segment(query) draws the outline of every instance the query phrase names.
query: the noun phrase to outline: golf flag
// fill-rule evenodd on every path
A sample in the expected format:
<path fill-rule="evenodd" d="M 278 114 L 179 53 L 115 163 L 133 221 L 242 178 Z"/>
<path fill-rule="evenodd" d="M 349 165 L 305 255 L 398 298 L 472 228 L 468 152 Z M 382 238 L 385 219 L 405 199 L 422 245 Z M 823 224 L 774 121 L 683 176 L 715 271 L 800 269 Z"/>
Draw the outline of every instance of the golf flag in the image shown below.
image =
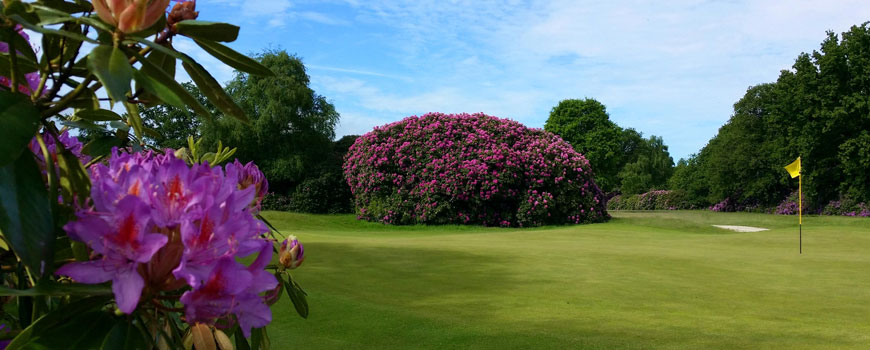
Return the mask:
<path fill-rule="evenodd" d="M 791 176 L 793 178 L 800 176 L 801 166 L 801 161 L 799 156 L 795 161 L 785 167 L 787 171 Z"/>
<path fill-rule="evenodd" d="M 791 178 L 799 177 L 799 202 L 798 200 L 799 208 L 799 252 L 803 253 L 802 252 L 802 243 L 801 245 L 802 237 L 801 231 L 802 223 L 802 177 L 800 176 L 801 168 L 801 160 L 799 156 L 795 161 L 785 167 L 786 171 L 790 174 Z"/>

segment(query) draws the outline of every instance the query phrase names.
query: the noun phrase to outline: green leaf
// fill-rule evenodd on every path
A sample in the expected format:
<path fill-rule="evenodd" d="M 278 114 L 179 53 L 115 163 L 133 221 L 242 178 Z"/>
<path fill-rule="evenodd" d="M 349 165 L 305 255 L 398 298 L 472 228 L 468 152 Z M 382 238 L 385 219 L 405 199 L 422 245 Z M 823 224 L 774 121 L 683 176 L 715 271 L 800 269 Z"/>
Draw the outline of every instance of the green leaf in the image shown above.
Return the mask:
<path fill-rule="evenodd" d="M 165 86 L 178 96 L 185 104 L 191 108 L 194 112 L 207 120 L 211 120 L 212 116 L 210 112 L 205 107 L 171 76 L 168 74 L 160 67 L 150 60 L 151 56 L 147 59 L 137 55 L 137 56 L 142 64 L 143 70 L 147 69 L 147 74 Z"/>
<path fill-rule="evenodd" d="M 234 337 L 236 350 L 251 350 L 251 346 L 249 345 L 247 340 L 242 332 L 240 327 L 235 327 Z"/>
<path fill-rule="evenodd" d="M 54 311 L 49 313 L 35 321 L 15 337 L 10 344 L 7 345 L 6 350 L 16 350 L 29 348 L 31 343 L 37 340 L 44 334 L 56 326 L 67 324 L 77 316 L 85 312 L 105 305 L 111 298 L 107 296 L 96 296 L 79 300 L 63 306 Z"/>
<path fill-rule="evenodd" d="M 46 6 L 34 3 L 29 5 L 39 17 L 39 21 L 35 24 L 42 25 L 49 25 L 61 23 L 69 21 L 73 21 L 76 19 L 67 13 L 63 11 Z"/>
<path fill-rule="evenodd" d="M 109 96 L 113 103 L 127 100 L 126 94 L 130 91 L 130 83 L 133 77 L 133 68 L 130 64 L 125 54 L 119 49 L 115 47 L 106 45 L 101 45 L 94 48 L 88 57 L 88 66 L 106 89 Z"/>
<path fill-rule="evenodd" d="M 74 200 L 78 200 L 80 205 L 84 207 L 90 194 L 91 184 L 89 176 L 80 160 L 73 153 L 65 149 L 58 155 L 58 168 L 60 172 L 59 181 L 61 188 L 61 193 L 67 203 L 72 203 Z"/>
<path fill-rule="evenodd" d="M 246 114 L 223 89 L 221 86 L 202 66 L 195 62 L 191 64 L 183 61 L 182 65 L 192 79 L 211 103 L 212 103 L 225 114 L 233 117 L 245 123 L 249 123 L 249 119 Z"/>
<path fill-rule="evenodd" d="M 120 147 L 122 144 L 120 140 L 116 137 L 112 136 L 101 136 L 103 137 L 96 138 L 92 140 L 85 145 L 82 150 L 83 153 L 95 157 L 109 155 L 113 147 Z"/>
<path fill-rule="evenodd" d="M 124 120 L 121 116 L 114 112 L 110 110 L 100 109 L 94 110 L 80 110 L 75 112 L 74 116 L 84 120 L 93 121 L 103 121 Z"/>
<path fill-rule="evenodd" d="M 113 293 L 110 284 L 91 285 L 71 283 L 59 283 L 51 281 L 45 281 L 40 283 L 34 288 L 22 290 L 9 288 L 4 286 L 0 286 L 0 296 L 61 296 L 72 295 L 77 296 L 112 295 Z"/>
<path fill-rule="evenodd" d="M 163 102 L 178 108 L 185 108 L 186 104 L 181 99 L 181 98 L 165 85 L 145 74 L 139 71 L 134 71 L 134 78 L 138 87 L 140 87 Z"/>
<path fill-rule="evenodd" d="M 285 281 L 282 279 L 281 281 L 284 285 L 284 289 L 286 290 L 287 294 L 299 315 L 304 318 L 307 318 L 309 314 L 309 308 L 306 297 L 306 294 L 296 282 L 291 279 L 290 281 Z"/>
<path fill-rule="evenodd" d="M 89 42 L 95 44 L 101 44 L 97 41 L 89 38 L 81 34 L 60 30 L 53 29 L 35 25 L 25 19 L 21 16 L 16 14 L 8 17 L 14 20 L 25 28 L 44 34 L 52 34 L 67 37 L 76 40 Z"/>
<path fill-rule="evenodd" d="M 100 349 L 110 350 L 121 349 L 134 349 L 149 350 L 150 348 L 146 343 L 144 338 L 135 325 L 128 322 L 118 322 L 115 325 L 105 338 Z"/>
<path fill-rule="evenodd" d="M 142 66 L 141 72 L 149 76 L 153 76 L 156 74 L 162 73 L 174 78 L 176 69 L 176 58 L 160 51 L 155 50 L 148 53 L 147 60 L 152 64 Z M 162 72 L 155 72 L 155 67 L 162 69 Z"/>
<path fill-rule="evenodd" d="M 70 107 L 72 108 L 79 109 L 96 110 L 100 109 L 100 106 L 98 98 L 94 92 L 90 89 L 86 89 L 82 92 L 71 102 Z"/>
<path fill-rule="evenodd" d="M 89 12 L 93 11 L 92 5 L 87 1 L 83 1 L 69 2 L 61 0 L 40 0 L 35 3 L 57 10 L 70 14 L 74 13 Z"/>
<path fill-rule="evenodd" d="M 193 39 L 197 44 L 207 52 L 224 63 L 240 71 L 261 76 L 275 76 L 272 71 L 255 60 L 237 52 L 226 46 L 216 42 L 204 39 Z"/>
<path fill-rule="evenodd" d="M 124 104 L 128 112 L 128 123 L 133 129 L 138 141 L 142 144 L 144 144 L 144 127 L 143 122 L 139 113 L 139 107 L 137 104 L 133 104 L 125 102 Z"/>
<path fill-rule="evenodd" d="M 36 108 L 26 96 L 22 94 L 17 94 L 7 91 L 0 91 L 0 134 L 0 167 L 12 162 L 22 154 L 38 129 L 40 117 Z"/>
<path fill-rule="evenodd" d="M 92 122 L 87 120 L 83 120 L 73 121 L 66 120 L 59 123 L 63 125 L 76 128 L 81 129 L 91 130 L 101 132 L 105 132 L 106 128 L 103 126 Z"/>
<path fill-rule="evenodd" d="M 0 31 L 0 38 L 3 42 L 7 42 L 12 41 L 18 54 L 18 57 L 24 57 L 28 60 L 32 62 L 36 62 L 37 58 L 35 53 L 30 43 L 21 35 L 17 31 L 9 30 Z M 6 52 L 8 53 L 8 49 Z"/>
<path fill-rule="evenodd" d="M 45 34 L 42 38 L 42 50 L 46 58 L 53 64 L 61 64 L 70 60 L 79 49 L 82 43 L 81 41 L 55 35 Z M 66 23 L 60 28 L 63 30 L 81 34 L 81 27 L 75 23 Z"/>
<path fill-rule="evenodd" d="M 178 33 L 196 39 L 202 39 L 225 42 L 231 42 L 237 39 L 239 31 L 239 27 L 228 23 L 212 22 L 193 20 L 185 20 L 175 24 L 175 28 Z"/>
<path fill-rule="evenodd" d="M 41 276 L 45 270 L 44 264 L 52 262 L 52 244 L 54 240 L 53 222 L 51 212 L 51 207 L 45 185 L 42 180 L 42 176 L 36 162 L 31 154 L 24 154 L 12 163 L 0 168 L 0 230 L 18 255 L 34 276 Z"/>

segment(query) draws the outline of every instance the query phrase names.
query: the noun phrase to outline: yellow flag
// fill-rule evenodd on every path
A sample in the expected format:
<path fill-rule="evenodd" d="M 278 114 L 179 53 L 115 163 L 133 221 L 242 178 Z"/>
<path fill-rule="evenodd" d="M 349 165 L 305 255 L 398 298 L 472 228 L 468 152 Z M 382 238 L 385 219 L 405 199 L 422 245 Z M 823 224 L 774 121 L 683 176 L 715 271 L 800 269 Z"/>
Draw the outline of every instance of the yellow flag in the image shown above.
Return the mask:
<path fill-rule="evenodd" d="M 799 156 L 795 161 L 785 167 L 785 168 L 792 178 L 794 178 L 800 176 L 801 166 L 801 160 Z"/>

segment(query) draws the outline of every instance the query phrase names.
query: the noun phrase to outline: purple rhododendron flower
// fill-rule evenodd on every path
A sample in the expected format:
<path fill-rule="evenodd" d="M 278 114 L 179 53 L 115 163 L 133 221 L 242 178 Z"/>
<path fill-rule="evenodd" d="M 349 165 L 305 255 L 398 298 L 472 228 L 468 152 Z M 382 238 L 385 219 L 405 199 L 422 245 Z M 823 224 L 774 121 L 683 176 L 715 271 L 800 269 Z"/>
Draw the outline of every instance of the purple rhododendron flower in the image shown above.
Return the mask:
<path fill-rule="evenodd" d="M 120 310 L 126 313 L 134 311 L 140 300 L 149 300 L 155 293 L 190 288 L 182 297 L 188 322 L 213 323 L 234 314 L 245 334 L 249 336 L 251 327 L 263 327 L 271 321 L 271 314 L 261 293 L 276 287 L 278 280 L 264 269 L 272 256 L 272 242 L 261 236 L 269 229 L 253 216 L 256 186 L 240 186 L 240 171 L 246 167 L 228 166 L 226 170 L 206 164 L 189 166 L 169 149 L 162 155 L 154 152 L 127 153 L 114 149 L 108 161 L 90 166 L 92 186 L 90 207 L 77 210 L 77 219 L 64 226 L 71 238 L 85 243 L 94 251 L 93 260 L 67 264 L 56 272 L 82 283 L 100 283 L 111 280 L 114 294 Z M 235 260 L 257 254 L 254 263 L 246 267 Z"/>
<path fill-rule="evenodd" d="M 249 162 L 243 165 L 237 159 L 232 163 L 226 165 L 227 174 L 235 174 L 238 179 L 238 188 L 243 189 L 253 186 L 255 195 L 254 201 L 251 203 L 251 207 L 258 212 L 262 201 L 268 193 L 268 182 L 265 176 L 253 162 Z"/>
<path fill-rule="evenodd" d="M 135 196 L 129 195 L 117 203 L 116 210 L 110 213 L 79 213 L 79 220 L 68 223 L 65 227 L 71 238 L 84 242 L 100 255 L 98 259 L 85 262 L 70 263 L 58 269 L 57 274 L 68 276 L 82 283 L 100 283 L 112 280 L 112 287 L 120 310 L 126 313 L 132 312 L 138 304 L 144 283 L 142 276 L 137 271 L 139 264 L 149 262 L 154 254 L 169 241 L 166 235 L 149 232 L 151 219 L 149 207 Z"/>
<path fill-rule="evenodd" d="M 74 155 L 84 164 L 90 162 L 92 158 L 88 155 L 82 153 L 83 145 L 76 137 L 70 135 L 67 130 L 64 130 L 59 134 L 57 139 L 49 133 L 43 133 L 42 136 L 50 156 L 56 164 L 58 153 L 58 141 L 63 148 L 70 151 Z M 29 145 L 30 150 L 34 153 L 38 162 L 43 169 L 45 169 L 45 161 L 43 153 L 35 136 L 31 141 Z"/>

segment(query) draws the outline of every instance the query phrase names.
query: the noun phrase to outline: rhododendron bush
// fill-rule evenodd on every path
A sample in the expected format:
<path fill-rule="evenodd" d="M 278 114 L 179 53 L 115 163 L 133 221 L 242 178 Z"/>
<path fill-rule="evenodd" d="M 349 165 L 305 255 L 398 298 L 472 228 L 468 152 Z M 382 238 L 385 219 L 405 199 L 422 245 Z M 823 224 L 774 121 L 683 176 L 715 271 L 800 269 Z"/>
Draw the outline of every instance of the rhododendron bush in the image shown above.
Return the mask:
<path fill-rule="evenodd" d="M 143 141 L 143 134 L 153 133 L 139 114 L 140 105 L 167 104 L 189 109 L 206 118 L 212 113 L 175 80 L 175 68 L 178 61 L 212 104 L 225 116 L 247 121 L 247 116 L 207 71 L 191 57 L 172 48 L 173 37 L 185 35 L 211 55 L 234 68 L 250 74 L 271 75 L 269 69 L 219 43 L 236 39 L 239 28 L 230 24 L 199 21 L 194 1 L 177 1 L 169 10 L 170 0 L 19 1 L 5 0 L 0 6 L 0 222 L 0 349 L 262 349 L 270 347 L 265 327 L 273 320 L 271 307 L 285 293 L 302 318 L 308 315 L 305 294 L 288 272 L 304 262 L 304 249 L 295 237 L 282 238 L 259 213 L 269 183 L 254 163 L 227 162 L 234 151 L 219 144 L 216 151 L 203 152 L 191 138 L 185 149 L 155 149 Z M 84 145 L 75 137 L 77 128 L 92 129 L 96 137 Z M 41 33 L 41 46 L 33 47 L 25 30 Z M 111 106 L 122 105 L 127 113 L 118 115 Z"/>
<path fill-rule="evenodd" d="M 589 162 L 558 136 L 542 130 L 527 128 L 519 123 L 482 114 L 451 114 L 431 113 L 419 117 L 414 116 L 377 128 L 359 138 L 349 150 L 344 166 L 345 176 L 353 194 L 359 217 L 366 220 L 394 224 L 474 224 L 523 227 L 550 224 L 600 222 L 608 219 L 604 194 L 593 181 Z"/>

